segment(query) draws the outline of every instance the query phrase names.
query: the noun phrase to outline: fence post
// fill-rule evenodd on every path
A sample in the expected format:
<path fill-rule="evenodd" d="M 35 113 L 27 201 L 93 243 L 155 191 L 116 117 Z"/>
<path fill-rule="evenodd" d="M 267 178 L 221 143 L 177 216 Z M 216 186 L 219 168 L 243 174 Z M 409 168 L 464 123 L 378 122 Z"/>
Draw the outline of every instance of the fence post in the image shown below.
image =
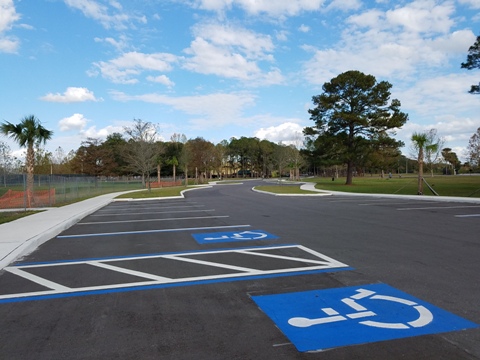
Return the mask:
<path fill-rule="evenodd" d="M 27 175 L 23 174 L 23 179 L 24 195 L 23 199 L 24 197 L 24 211 L 26 211 L 27 207 L 27 197 L 26 180 L 26 176 Z"/>

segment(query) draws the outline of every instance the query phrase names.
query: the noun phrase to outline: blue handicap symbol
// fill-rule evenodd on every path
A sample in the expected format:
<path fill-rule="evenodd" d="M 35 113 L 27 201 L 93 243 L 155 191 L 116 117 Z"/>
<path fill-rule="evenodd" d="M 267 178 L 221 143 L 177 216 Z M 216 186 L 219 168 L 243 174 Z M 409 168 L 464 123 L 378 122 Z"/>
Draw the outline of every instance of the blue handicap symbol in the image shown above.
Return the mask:
<path fill-rule="evenodd" d="M 250 230 L 246 231 L 226 232 L 204 233 L 191 234 L 197 242 L 201 244 L 211 243 L 228 242 L 244 241 L 261 240 L 266 240 L 277 239 L 278 237 L 262 230 Z"/>
<path fill-rule="evenodd" d="M 444 332 L 461 330 L 478 327 L 475 323 L 468 321 L 384 284 L 373 284 L 359 286 L 273 295 L 251 296 L 257 305 L 269 316 L 296 347 L 301 352 L 327 349 L 343 346 L 381 341 Z"/>

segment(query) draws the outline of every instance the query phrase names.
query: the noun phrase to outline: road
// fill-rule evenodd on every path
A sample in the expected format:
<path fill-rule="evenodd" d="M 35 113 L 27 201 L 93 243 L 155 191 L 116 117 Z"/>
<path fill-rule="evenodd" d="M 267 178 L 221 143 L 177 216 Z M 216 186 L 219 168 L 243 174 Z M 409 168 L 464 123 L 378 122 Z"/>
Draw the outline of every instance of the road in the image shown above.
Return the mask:
<path fill-rule="evenodd" d="M 256 193 L 251 190 L 256 181 L 235 185 L 218 185 L 211 188 L 186 192 L 186 198 L 112 203 L 81 221 L 0 274 L 0 359 L 387 359 L 480 359 L 480 288 L 479 284 L 480 264 L 480 205 L 472 204 L 356 196 L 282 197 Z"/>

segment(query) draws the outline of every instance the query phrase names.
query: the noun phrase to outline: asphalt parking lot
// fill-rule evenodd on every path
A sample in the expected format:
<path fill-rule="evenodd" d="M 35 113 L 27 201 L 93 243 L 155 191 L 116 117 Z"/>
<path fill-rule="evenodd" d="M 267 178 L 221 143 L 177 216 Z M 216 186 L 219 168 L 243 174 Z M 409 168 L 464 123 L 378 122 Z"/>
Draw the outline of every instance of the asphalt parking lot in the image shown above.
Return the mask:
<path fill-rule="evenodd" d="M 251 182 L 239 185 L 220 186 L 188 192 L 185 199 L 115 202 L 88 216 L 0 274 L 0 313 L 3 325 L 0 329 L 0 357 L 11 359 L 259 359 L 283 358 L 288 359 L 480 359 L 480 288 L 478 284 L 480 244 L 480 204 L 351 196 L 305 197 L 279 197 L 251 192 Z"/>

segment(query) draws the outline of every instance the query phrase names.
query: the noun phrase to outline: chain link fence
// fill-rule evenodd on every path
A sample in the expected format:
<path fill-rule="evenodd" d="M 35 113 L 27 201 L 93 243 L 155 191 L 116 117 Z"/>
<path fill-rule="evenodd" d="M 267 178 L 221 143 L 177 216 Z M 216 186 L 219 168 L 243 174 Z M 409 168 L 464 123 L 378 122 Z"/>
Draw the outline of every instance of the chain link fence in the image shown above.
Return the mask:
<path fill-rule="evenodd" d="M 27 178 L 26 174 L 16 174 L 12 175 L 0 175 L 0 209 L 37 208 L 46 207 L 59 206 L 74 202 L 91 197 L 113 192 L 142 189 L 142 182 L 140 178 L 124 177 L 117 177 L 113 178 L 103 177 L 75 176 L 39 175 L 34 175 L 34 188 L 32 192 L 27 191 Z"/>

